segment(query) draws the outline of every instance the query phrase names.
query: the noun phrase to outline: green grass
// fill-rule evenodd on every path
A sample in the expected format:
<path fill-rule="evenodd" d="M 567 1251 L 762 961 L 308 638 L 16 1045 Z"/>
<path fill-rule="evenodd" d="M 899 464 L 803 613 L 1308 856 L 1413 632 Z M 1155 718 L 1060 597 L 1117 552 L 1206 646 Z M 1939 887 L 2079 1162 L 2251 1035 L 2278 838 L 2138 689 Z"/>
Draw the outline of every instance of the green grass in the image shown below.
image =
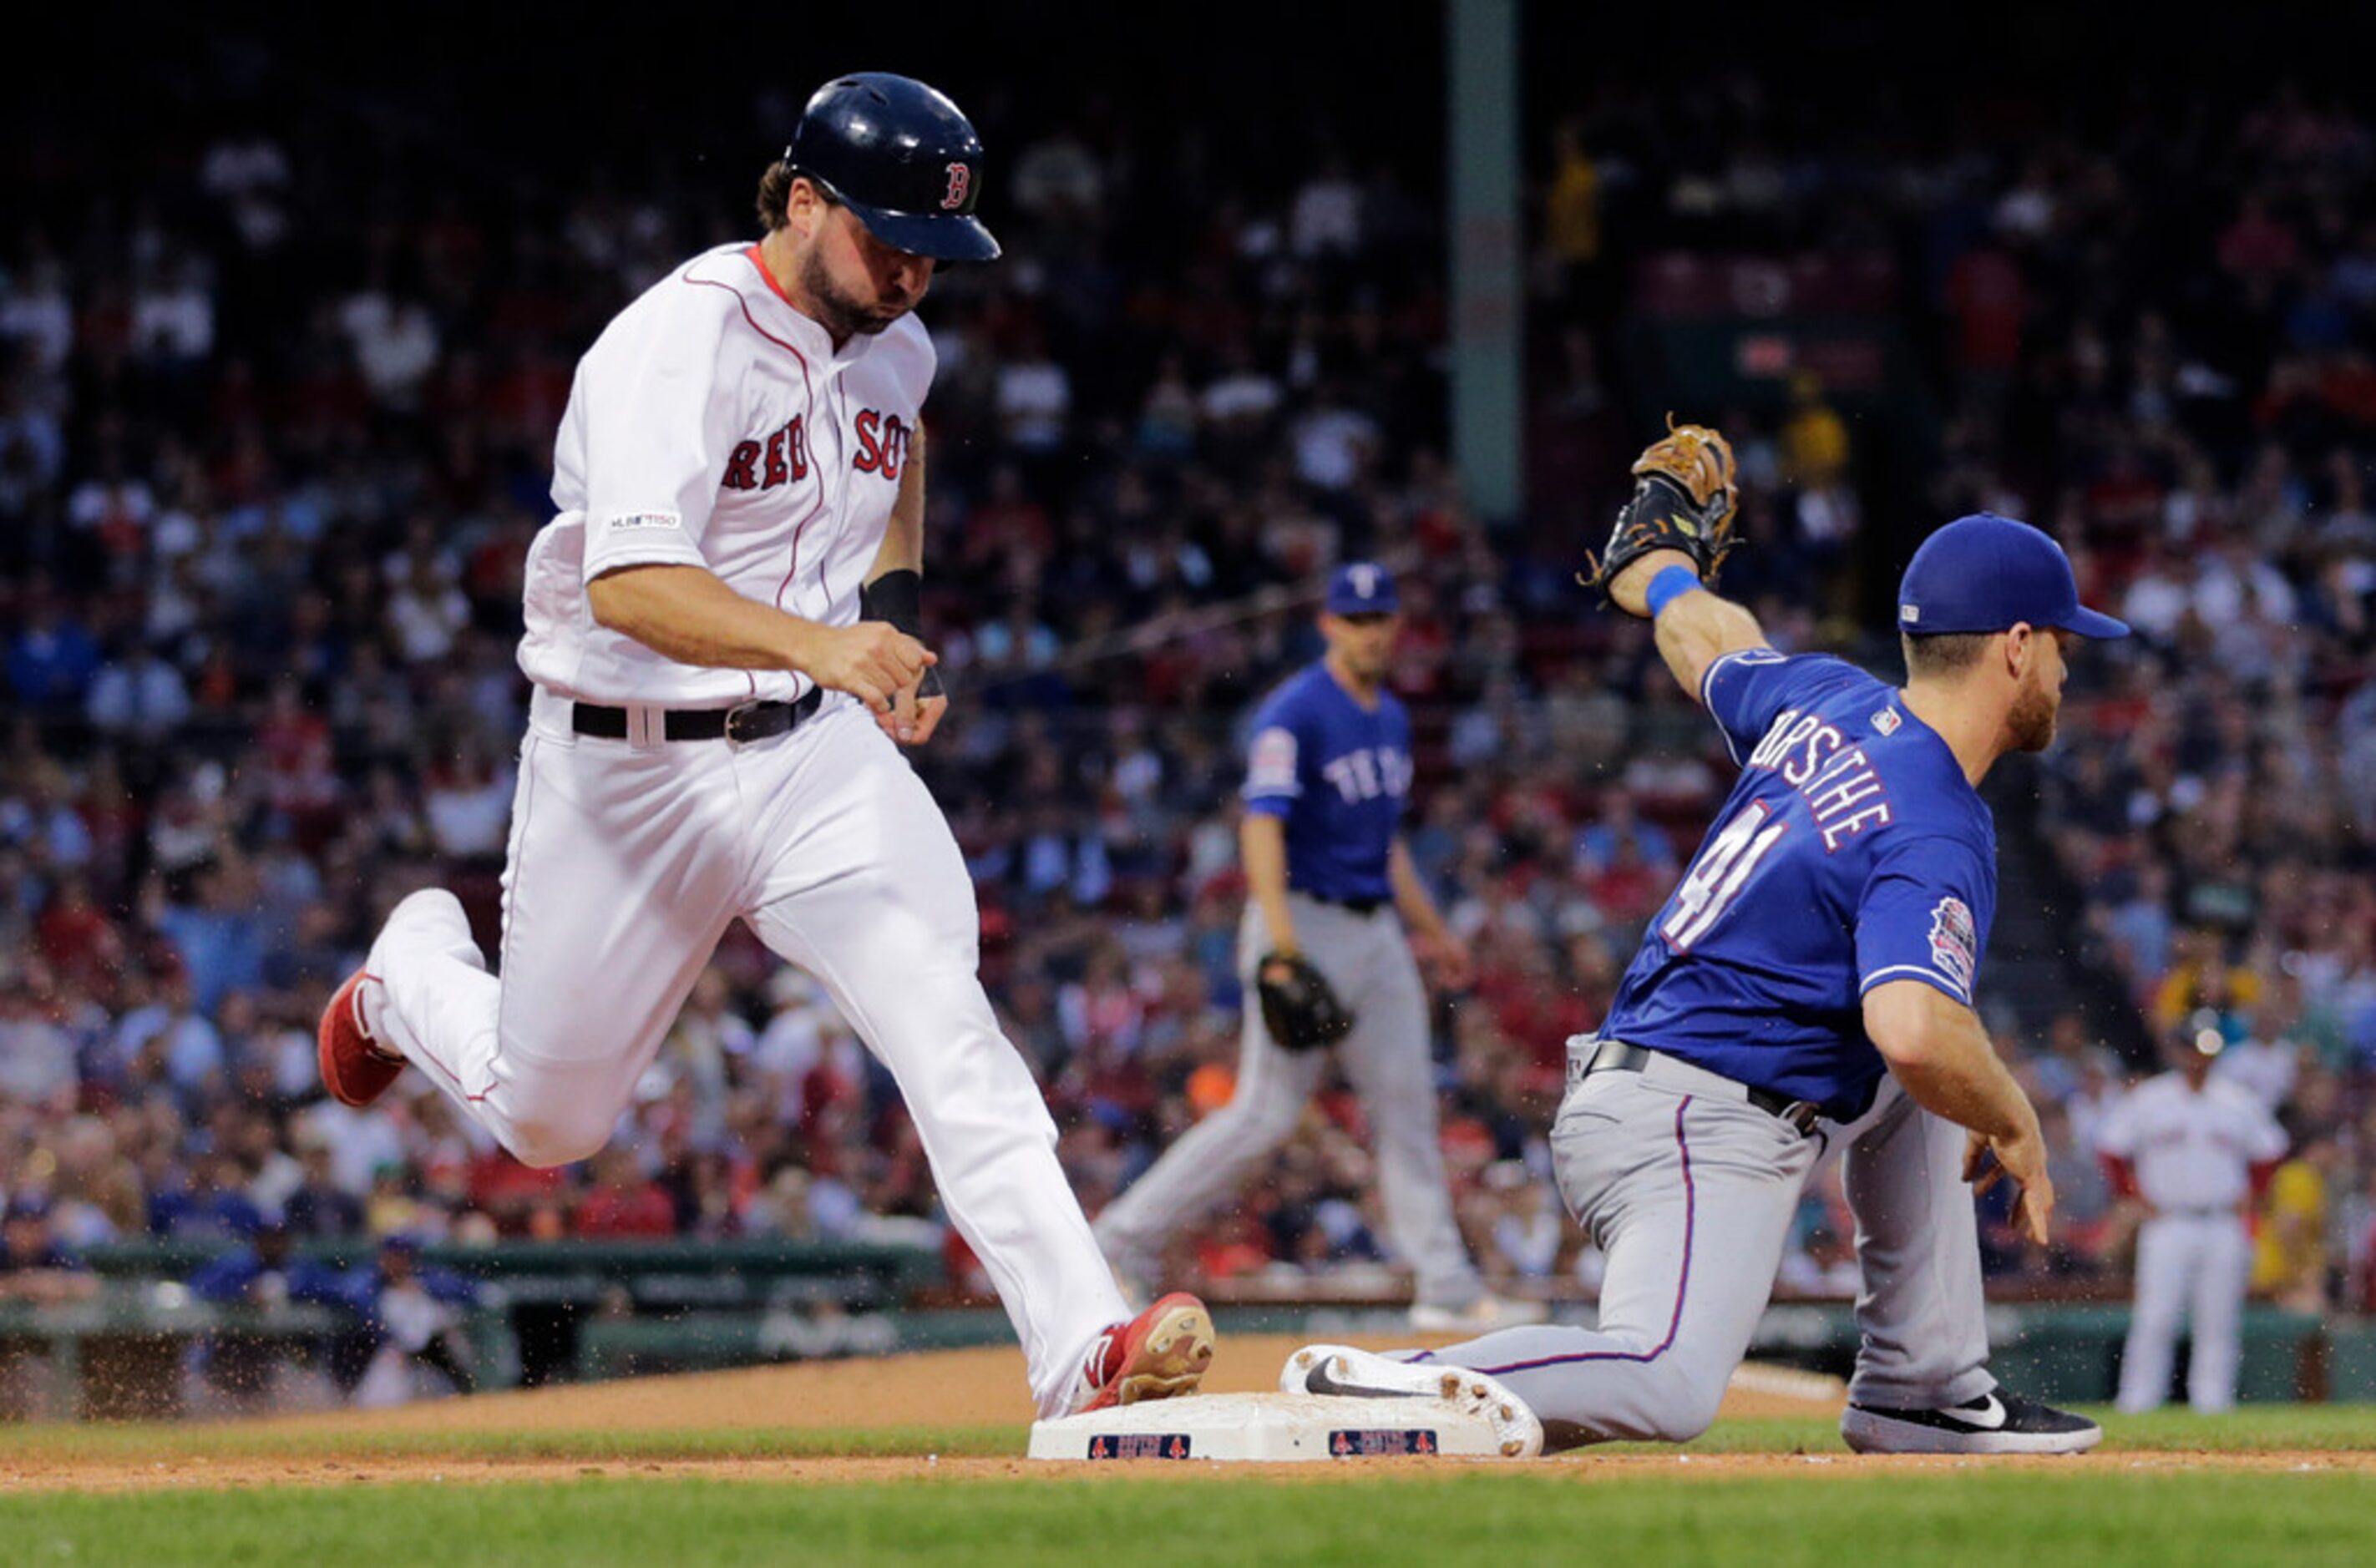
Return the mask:
<path fill-rule="evenodd" d="M 1086 1483 L 981 1478 L 840 1484 L 621 1477 L 494 1484 L 409 1483 L 92 1494 L 0 1492 L 0 1563 L 372 1565 L 494 1562 L 584 1568 L 603 1564 L 922 1563 L 958 1568 L 1058 1562 L 1365 1564 L 1746 1562 L 1843 1568 L 1872 1559 L 1934 1563 L 2085 1563 L 2086 1568 L 2245 1562 L 2306 1564 L 2376 1562 L 2376 1474 L 2130 1468 L 2120 1451 L 2376 1449 L 2376 1408 L 2252 1408 L 2227 1417 L 2109 1418 L 2105 1453 L 2049 1467 L 1928 1467 L 1879 1475 L 1806 1466 L 1804 1473 L 1714 1478 L 1660 1467 L 1597 1465 L 1598 1453 L 1538 1464 L 1333 1478 L 1330 1486 L 1283 1485 L 1278 1471 L 1173 1476 L 1165 1466 Z M 389 1435 L 333 1440 L 342 1456 L 427 1455 L 584 1460 L 850 1455 L 1019 1455 L 1019 1429 L 930 1431 Z M 22 1428 L 0 1436 L 0 1478 L 11 1456 L 166 1461 L 177 1456 L 299 1456 L 322 1443 L 225 1428 Z M 1828 1421 L 1728 1422 L 1688 1453 L 1844 1453 Z"/>
<path fill-rule="evenodd" d="M 379 1459 L 446 1455 L 511 1459 L 659 1460 L 662 1459 L 901 1456 L 931 1453 L 967 1457 L 1022 1455 L 1028 1432 L 1020 1426 L 925 1428 L 670 1430 L 534 1432 L 456 1431 L 321 1434 L 265 1431 L 238 1423 L 0 1427 L 0 1470 L 10 1455 L 55 1459 L 139 1461 L 197 1456 L 264 1458 L 303 1457 L 333 1442 L 341 1455 Z M 2181 1409 L 2128 1418 L 2092 1407 L 2088 1412 L 2106 1424 L 2109 1446 L 2152 1451 L 2308 1449 L 2376 1451 L 2376 1406 L 2250 1406 L 2227 1415 L 2205 1418 Z M 1726 1420 L 1687 1449 L 1695 1454 L 1836 1454 L 1846 1452 L 1830 1419 Z M 1613 1444 L 1597 1453 L 1670 1454 L 1666 1444 Z"/>
<path fill-rule="evenodd" d="M 0 1499 L 0 1557 L 13 1563 L 500 1563 L 578 1568 L 598 1564 L 918 1563 L 970 1568 L 1052 1562 L 1348 1564 L 1752 1562 L 1830 1568 L 1870 1561 L 2002 1565 L 2030 1560 L 2168 1568 L 2196 1562 L 2366 1563 L 2376 1548 L 2376 1483 L 2329 1475 L 2150 1475 L 2074 1467 L 2071 1473 L 1930 1473 L 1814 1482 L 1784 1477 L 1715 1482 L 1655 1478 L 1588 1482 L 1563 1467 L 1304 1487 L 1253 1480 L 1180 1484 L 1157 1478 L 1065 1486 L 1026 1481 L 802 1487 L 715 1481 L 581 1481 L 547 1485 L 362 1487 Z"/>

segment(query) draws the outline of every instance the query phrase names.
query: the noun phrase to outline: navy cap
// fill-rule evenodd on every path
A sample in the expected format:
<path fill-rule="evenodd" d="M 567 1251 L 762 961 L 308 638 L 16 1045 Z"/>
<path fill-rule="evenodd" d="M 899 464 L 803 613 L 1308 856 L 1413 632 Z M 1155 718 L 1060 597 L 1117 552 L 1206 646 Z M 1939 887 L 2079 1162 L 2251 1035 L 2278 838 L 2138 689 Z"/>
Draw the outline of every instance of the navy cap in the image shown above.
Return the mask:
<path fill-rule="evenodd" d="M 2063 630 L 2095 639 L 2128 636 L 2130 629 L 2123 622 L 2081 606 L 2069 558 L 2053 538 L 2025 523 L 1988 512 L 1960 517 L 1931 534 L 1918 550 L 1902 580 L 1898 602 L 1898 629 L 1911 636 L 2001 632 L 2021 623 Z"/>
<path fill-rule="evenodd" d="M 928 85 L 898 75 L 869 72 L 840 77 L 821 87 L 810 100 L 783 157 L 794 172 L 828 188 L 882 244 L 906 253 L 953 261 L 983 261 L 998 257 L 1002 248 L 975 214 L 980 193 L 984 149 L 973 125 L 952 101 Z"/>
<path fill-rule="evenodd" d="M 1342 616 L 1395 613 L 1400 605 L 1396 582 L 1391 573 L 1376 563 L 1358 562 L 1340 566 L 1331 578 L 1325 602 L 1325 611 Z"/>

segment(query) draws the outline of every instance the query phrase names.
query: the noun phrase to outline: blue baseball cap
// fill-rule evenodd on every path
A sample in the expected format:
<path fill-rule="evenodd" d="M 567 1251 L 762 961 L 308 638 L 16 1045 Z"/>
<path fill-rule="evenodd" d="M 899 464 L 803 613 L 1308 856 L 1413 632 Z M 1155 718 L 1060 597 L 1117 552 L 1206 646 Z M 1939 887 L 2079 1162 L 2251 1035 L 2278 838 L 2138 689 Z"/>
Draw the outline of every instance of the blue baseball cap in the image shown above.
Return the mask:
<path fill-rule="evenodd" d="M 2049 535 L 2023 522 L 1988 512 L 1960 517 L 1932 533 L 1917 551 L 1903 577 L 1898 598 L 1898 628 L 1911 636 L 2001 632 L 2019 623 L 2060 629 L 2096 639 L 2128 636 L 2128 624 L 2080 605 L 2073 569 L 2061 547 Z"/>
<path fill-rule="evenodd" d="M 1343 616 L 1393 613 L 1398 612 L 1399 602 L 1395 578 L 1385 568 L 1372 562 L 1355 562 L 1340 566 L 1331 578 L 1324 606 L 1328 612 Z"/>

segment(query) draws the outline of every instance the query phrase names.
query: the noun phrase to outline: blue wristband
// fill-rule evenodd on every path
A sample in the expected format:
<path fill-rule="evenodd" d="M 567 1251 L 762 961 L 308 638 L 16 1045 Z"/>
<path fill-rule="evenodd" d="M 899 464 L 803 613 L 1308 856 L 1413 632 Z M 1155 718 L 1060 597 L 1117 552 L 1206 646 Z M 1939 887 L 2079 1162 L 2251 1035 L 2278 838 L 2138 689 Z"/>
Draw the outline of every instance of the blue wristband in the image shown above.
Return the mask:
<path fill-rule="evenodd" d="M 1691 566 L 1676 564 L 1662 569 L 1654 576 L 1645 592 L 1645 604 L 1649 618 L 1655 621 L 1671 602 L 1686 594 L 1700 589 L 1703 585 L 1696 572 Z"/>

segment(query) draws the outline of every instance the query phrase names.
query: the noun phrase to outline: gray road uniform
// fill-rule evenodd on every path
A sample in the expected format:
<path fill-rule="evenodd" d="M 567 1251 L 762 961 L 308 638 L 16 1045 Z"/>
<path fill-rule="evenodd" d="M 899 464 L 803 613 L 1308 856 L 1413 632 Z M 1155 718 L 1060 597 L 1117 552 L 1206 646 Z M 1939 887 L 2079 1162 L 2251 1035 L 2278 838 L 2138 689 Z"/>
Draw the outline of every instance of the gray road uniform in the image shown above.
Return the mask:
<path fill-rule="evenodd" d="M 1995 844 L 1991 818 L 1945 742 L 1905 708 L 1895 689 L 1847 664 L 1759 648 L 1725 655 L 1708 669 L 1701 695 L 1744 769 L 1717 822 L 1630 966 L 1600 1036 L 1571 1043 L 1570 1087 L 1551 1138 L 1561 1187 L 1578 1220 L 1609 1254 L 1598 1331 L 1555 1326 L 1508 1330 L 1436 1352 L 1434 1359 L 1493 1374 L 1569 1437 L 1689 1439 L 1708 1426 L 1766 1303 L 1805 1181 L 1827 1147 L 1842 1147 L 1864 1285 L 1856 1310 L 1862 1338 L 1851 1399 L 1903 1409 L 1960 1404 L 1991 1393 L 1974 1205 L 1960 1171 L 1966 1134 L 1906 1097 L 1862 1031 L 1859 1004 L 1867 989 L 1895 979 L 1922 980 L 1967 1005 L 1996 898 Z"/>
<path fill-rule="evenodd" d="M 1486 1374 L 1476 1393 L 1494 1410 L 1530 1406 L 1545 1447 L 1610 1438 L 1691 1439 L 1710 1424 L 1766 1302 L 1805 1182 L 1827 1148 L 1841 1150 L 1861 1281 L 1855 1312 L 1861 1339 L 1840 1433 L 1859 1452 L 2082 1453 L 2103 1437 L 2094 1421 L 2001 1389 L 1990 1371 L 1973 1193 L 1962 1177 L 1967 1134 L 1914 1102 L 1865 1030 L 1865 998 L 1879 988 L 1914 1003 L 1925 988 L 1969 1009 L 1997 895 L 1995 826 L 1956 750 L 1891 686 L 1842 661 L 1738 646 L 1703 667 L 1697 695 L 1742 771 L 1717 819 L 1632 961 L 1599 1034 L 1570 1041 L 1569 1087 L 1551 1134 L 1557 1176 L 1572 1212 L 1607 1254 L 1598 1328 L 1518 1328 L 1389 1359 L 1343 1346 L 1308 1347 L 1290 1357 L 1282 1385 L 1322 1394 L 1427 1394 L 1445 1386 L 1428 1360 Z M 2070 562 L 2050 537 L 2014 519 L 1978 513 L 1926 539 L 1901 581 L 1897 622 L 1908 637 L 2058 634 L 2055 645 L 1987 642 L 2002 658 L 2021 647 L 2029 684 L 2001 718 L 2000 740 L 2039 745 L 2037 711 L 2062 636 L 2122 637 L 2127 626 L 2081 605 Z M 1670 566 L 1652 579 L 1643 600 L 1652 618 L 1697 591 L 1661 595 Z"/>
<path fill-rule="evenodd" d="M 1393 1244 L 1414 1270 L 1421 1306 L 1467 1309 L 1485 1296 L 1452 1213 L 1440 1148 L 1424 988 L 1394 907 L 1388 861 L 1411 780 L 1408 716 L 1391 693 L 1365 708 L 1317 661 L 1281 685 L 1259 708 L 1253 726 L 1245 808 L 1284 820 L 1290 909 L 1299 945 L 1356 1016 L 1353 1030 L 1336 1048 L 1371 1120 L 1379 1184 Z M 1238 968 L 1246 994 L 1239 1079 L 1230 1103 L 1192 1129 L 1099 1217 L 1095 1229 L 1110 1257 L 1125 1276 L 1145 1278 L 1170 1232 L 1231 1196 L 1247 1167 L 1279 1146 L 1293 1130 L 1325 1071 L 1327 1051 L 1287 1052 L 1272 1039 L 1253 1002 L 1255 961 L 1273 945 L 1258 903 L 1250 897 L 1239 937 Z"/>

